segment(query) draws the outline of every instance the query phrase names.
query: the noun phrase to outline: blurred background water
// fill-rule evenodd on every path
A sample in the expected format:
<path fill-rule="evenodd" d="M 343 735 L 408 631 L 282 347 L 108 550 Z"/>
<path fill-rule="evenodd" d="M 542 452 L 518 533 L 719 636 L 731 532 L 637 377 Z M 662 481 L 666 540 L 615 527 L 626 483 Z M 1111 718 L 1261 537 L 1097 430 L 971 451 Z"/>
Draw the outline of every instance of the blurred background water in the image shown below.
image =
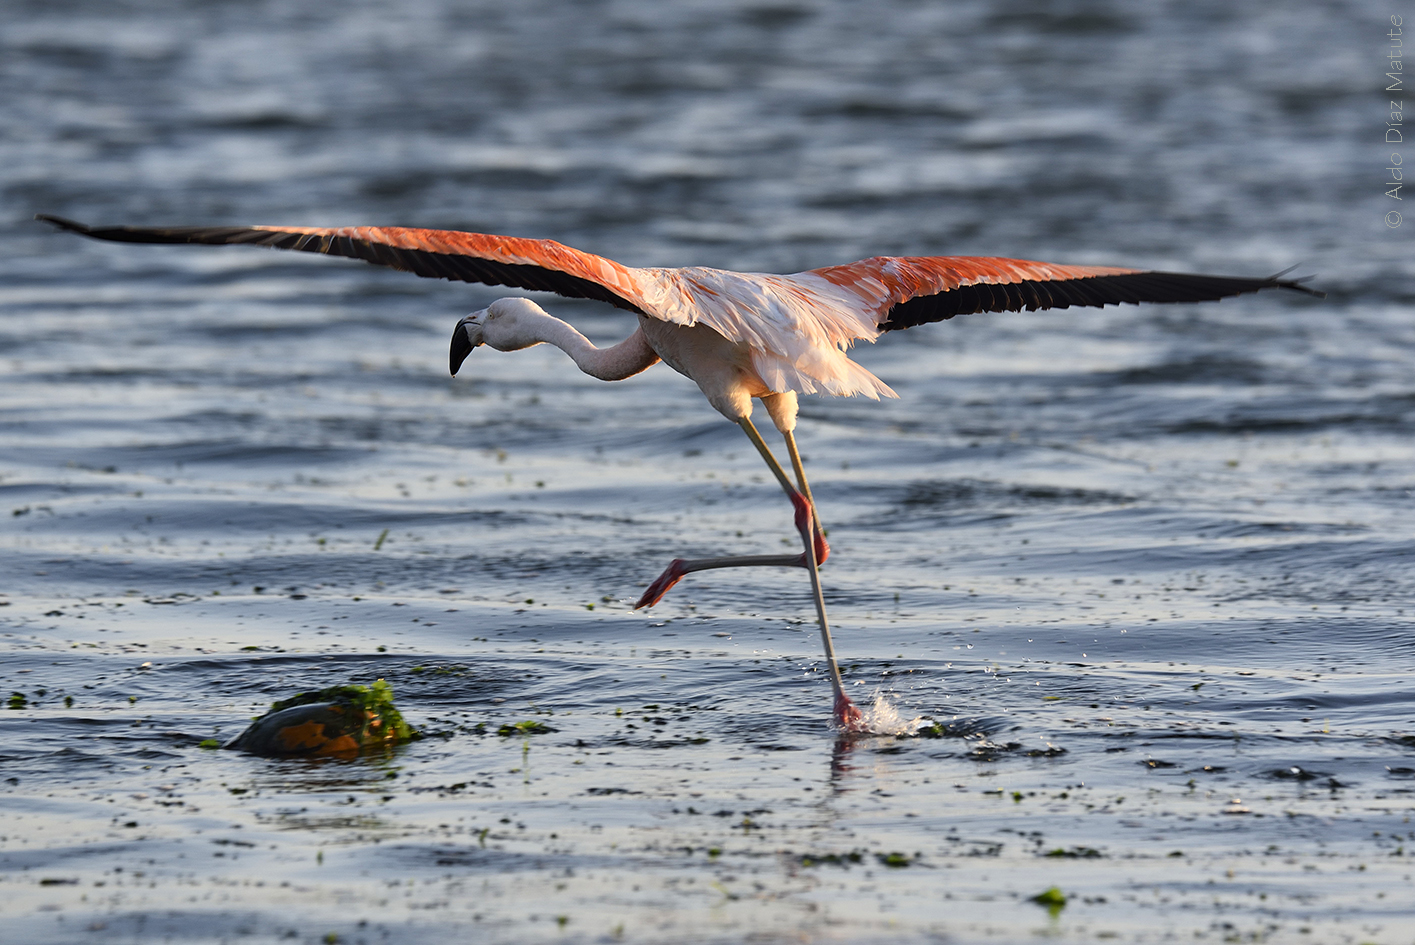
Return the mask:
<path fill-rule="evenodd" d="M 25 942 L 232 941 L 899 941 L 1150 940 L 1410 942 L 1415 935 L 1412 805 L 1412 350 L 1410 226 L 1386 226 L 1389 8 L 1371 3 L 480 2 L 48 2 L 0 3 L 0 641 L 9 706 L 0 717 L 0 916 Z M 627 607 L 672 556 L 771 552 L 794 542 L 787 506 L 740 433 L 665 366 L 612 386 L 581 376 L 558 351 L 475 352 L 456 381 L 446 377 L 446 340 L 456 319 L 507 291 L 430 281 L 357 263 L 256 250 L 98 245 L 32 222 L 39 211 L 100 223 L 401 224 L 551 238 L 634 265 L 793 271 L 882 254 L 978 254 L 1261 276 L 1300 263 L 1327 300 L 1274 292 L 1224 303 L 972 316 L 888 336 L 856 357 L 902 395 L 894 402 L 805 399 L 800 436 L 834 552 L 823 574 L 850 686 L 944 725 L 946 738 L 834 740 L 804 577 L 796 572 L 718 572 L 691 577 L 653 612 Z M 430 738 L 364 763 L 276 763 L 198 749 L 294 689 L 382 677 Z M 538 298 L 601 344 L 624 337 L 634 320 L 602 305 Z M 531 717 L 556 730 L 526 739 L 483 733 Z M 1071 898 L 1052 913 L 1026 899 L 1055 884 Z"/>

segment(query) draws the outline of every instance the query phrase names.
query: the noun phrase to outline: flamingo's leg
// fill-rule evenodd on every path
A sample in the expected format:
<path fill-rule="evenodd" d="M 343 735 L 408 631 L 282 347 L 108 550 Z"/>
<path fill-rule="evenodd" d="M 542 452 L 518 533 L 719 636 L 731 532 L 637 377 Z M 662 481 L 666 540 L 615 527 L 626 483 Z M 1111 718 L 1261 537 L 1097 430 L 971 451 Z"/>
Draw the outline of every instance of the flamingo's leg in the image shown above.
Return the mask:
<path fill-rule="evenodd" d="M 695 571 L 719 568 L 761 566 L 808 567 L 806 556 L 802 555 L 739 556 L 697 559 L 674 559 L 661 575 L 651 583 L 634 606 L 635 610 L 654 605 L 687 574 Z M 797 506 L 798 529 L 804 501 L 749 419 L 743 417 L 739 423 L 762 455 L 770 469 L 782 487 Z"/>
<path fill-rule="evenodd" d="M 783 433 L 800 488 L 793 485 L 749 418 L 741 418 L 738 422 L 761 455 L 794 505 L 797 505 L 797 527 L 801 528 L 799 503 L 802 498 L 809 508 L 814 524 L 816 568 L 822 565 L 829 556 L 829 550 L 816 511 L 793 435 L 789 432 Z"/>
<path fill-rule="evenodd" d="M 724 568 L 761 566 L 806 567 L 807 563 L 804 554 L 791 555 L 770 555 L 736 556 L 696 559 L 674 559 L 661 575 L 651 583 L 634 606 L 635 610 L 653 606 L 686 575 L 697 571 Z"/>
<path fill-rule="evenodd" d="M 790 496 L 798 492 L 755 427 L 747 416 L 737 420 L 740 426 L 757 449 L 785 492 Z"/>
<path fill-rule="evenodd" d="M 792 432 L 784 432 L 783 437 L 786 444 L 792 467 L 796 477 L 799 491 L 803 493 L 814 511 L 815 505 L 808 482 L 806 478 L 800 454 Z M 817 515 L 817 527 L 821 526 Z"/>
<path fill-rule="evenodd" d="M 661 575 L 651 583 L 634 606 L 635 610 L 654 605 L 687 574 L 701 570 L 735 567 L 766 566 L 809 567 L 805 554 L 769 556 L 740 556 L 697 559 L 674 559 Z M 797 527 L 801 527 L 801 517 L 806 506 L 804 498 L 792 484 L 789 478 L 749 419 L 743 418 L 738 422 L 758 450 L 783 489 L 797 508 Z"/>
<path fill-rule="evenodd" d="M 798 527 L 801 533 L 818 616 L 823 647 L 829 668 L 834 695 L 834 715 L 836 723 L 845 731 L 864 731 L 862 714 L 845 693 L 832 642 L 818 570 L 817 544 L 824 546 L 823 532 L 815 515 L 815 507 L 792 431 L 782 431 L 809 517 L 803 526 L 798 513 Z"/>
<path fill-rule="evenodd" d="M 738 422 L 796 508 L 795 523 L 803 541 L 804 551 L 801 555 L 739 556 L 699 559 L 677 559 L 648 587 L 635 606 L 636 610 L 656 603 L 687 574 L 695 571 L 731 567 L 770 566 L 804 567 L 809 574 L 834 696 L 834 719 L 843 731 L 863 731 L 862 714 L 845 693 L 832 642 L 818 570 L 830 552 L 816 518 L 814 505 L 794 438 L 790 432 L 783 433 L 799 487 L 794 486 L 750 420 L 744 416 Z"/>

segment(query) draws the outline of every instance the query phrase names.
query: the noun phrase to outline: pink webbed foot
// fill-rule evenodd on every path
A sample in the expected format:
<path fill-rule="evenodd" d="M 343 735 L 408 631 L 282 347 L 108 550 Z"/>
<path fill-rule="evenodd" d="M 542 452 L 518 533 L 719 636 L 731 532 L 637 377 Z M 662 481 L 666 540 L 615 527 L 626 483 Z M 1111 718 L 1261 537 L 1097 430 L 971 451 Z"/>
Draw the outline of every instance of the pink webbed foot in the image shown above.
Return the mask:
<path fill-rule="evenodd" d="M 667 568 L 646 590 L 634 606 L 634 610 L 653 606 L 688 573 L 684 567 L 685 559 L 674 559 Z"/>
<path fill-rule="evenodd" d="M 842 733 L 860 733 L 868 731 L 861 710 L 843 692 L 837 695 L 834 705 L 834 722 Z"/>

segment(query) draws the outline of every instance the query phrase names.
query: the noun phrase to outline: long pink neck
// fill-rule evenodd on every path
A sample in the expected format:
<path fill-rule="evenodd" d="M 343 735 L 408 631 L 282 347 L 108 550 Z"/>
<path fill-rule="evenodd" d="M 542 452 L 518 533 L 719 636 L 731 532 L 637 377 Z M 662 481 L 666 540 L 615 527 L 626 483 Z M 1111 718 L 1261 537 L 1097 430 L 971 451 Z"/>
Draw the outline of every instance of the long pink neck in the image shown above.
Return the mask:
<path fill-rule="evenodd" d="M 641 329 L 637 330 L 624 341 L 607 348 L 597 348 L 580 332 L 562 320 L 548 316 L 543 321 L 538 319 L 534 332 L 537 340 L 554 345 L 569 355 L 581 371 L 591 376 L 608 381 L 621 380 L 641 372 L 659 361 L 659 357 L 649 345 Z"/>

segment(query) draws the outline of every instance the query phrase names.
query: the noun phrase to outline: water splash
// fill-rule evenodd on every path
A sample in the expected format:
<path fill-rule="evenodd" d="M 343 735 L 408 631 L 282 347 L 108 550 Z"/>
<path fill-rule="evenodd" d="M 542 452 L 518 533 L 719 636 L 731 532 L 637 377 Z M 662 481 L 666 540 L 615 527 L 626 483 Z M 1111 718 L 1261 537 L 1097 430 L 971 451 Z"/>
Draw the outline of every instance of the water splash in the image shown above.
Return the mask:
<path fill-rule="evenodd" d="M 872 704 L 863 710 L 863 733 L 879 735 L 912 736 L 925 724 L 925 719 L 921 717 L 905 720 L 883 692 L 876 692 Z"/>

